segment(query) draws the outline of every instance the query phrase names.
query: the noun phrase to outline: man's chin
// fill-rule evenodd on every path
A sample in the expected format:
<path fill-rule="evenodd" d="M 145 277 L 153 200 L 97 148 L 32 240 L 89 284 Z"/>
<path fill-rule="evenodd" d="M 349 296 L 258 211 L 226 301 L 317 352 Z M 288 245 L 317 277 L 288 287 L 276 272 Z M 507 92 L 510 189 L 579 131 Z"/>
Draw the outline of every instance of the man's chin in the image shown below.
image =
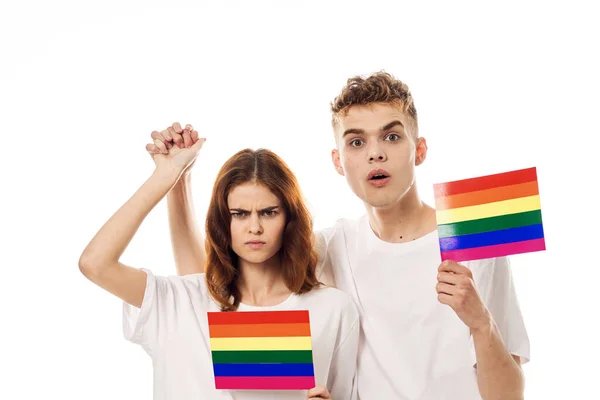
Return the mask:
<path fill-rule="evenodd" d="M 393 207 L 395 203 L 391 201 L 378 200 L 374 200 L 369 202 L 365 202 L 366 205 L 372 208 L 383 209 L 387 209 Z"/>
<path fill-rule="evenodd" d="M 404 191 L 397 186 L 387 186 L 384 188 L 362 188 L 363 192 L 359 194 L 355 192 L 355 193 L 363 202 L 367 207 L 378 208 L 382 209 L 391 208 L 398 204 L 408 192 L 408 190 Z"/>
<path fill-rule="evenodd" d="M 380 193 L 376 194 L 373 194 L 365 196 L 361 199 L 366 206 L 374 208 L 388 208 L 393 206 L 396 202 L 394 201 L 393 197 L 388 194 Z"/>

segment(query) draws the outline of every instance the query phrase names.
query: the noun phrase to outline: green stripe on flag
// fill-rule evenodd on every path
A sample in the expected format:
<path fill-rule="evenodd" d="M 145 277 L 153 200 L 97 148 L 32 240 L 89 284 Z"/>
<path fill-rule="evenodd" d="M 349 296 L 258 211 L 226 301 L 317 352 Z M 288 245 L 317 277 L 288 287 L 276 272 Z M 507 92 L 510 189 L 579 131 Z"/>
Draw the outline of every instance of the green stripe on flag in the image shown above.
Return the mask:
<path fill-rule="evenodd" d="M 312 350 L 300 350 L 296 351 L 292 350 L 288 351 L 270 350 L 264 351 L 212 351 L 213 364 L 242 363 L 297 363 L 313 363 L 312 354 Z"/>
<path fill-rule="evenodd" d="M 443 224 L 438 226 L 438 234 L 440 238 L 458 236 L 513 228 L 538 224 L 542 224 L 541 210 L 534 210 L 534 211 L 512 214 L 480 219 L 448 224 Z"/>

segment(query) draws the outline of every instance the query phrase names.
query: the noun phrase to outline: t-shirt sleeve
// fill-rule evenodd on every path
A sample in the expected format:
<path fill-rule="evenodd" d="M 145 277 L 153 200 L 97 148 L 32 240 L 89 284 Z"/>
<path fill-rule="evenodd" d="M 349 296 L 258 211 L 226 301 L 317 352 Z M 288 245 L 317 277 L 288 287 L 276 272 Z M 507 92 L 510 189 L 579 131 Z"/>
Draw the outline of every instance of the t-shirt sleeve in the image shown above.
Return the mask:
<path fill-rule="evenodd" d="M 316 270 L 316 276 L 319 281 L 330 287 L 336 287 L 329 251 L 329 245 L 335 228 L 329 228 L 315 232 L 315 246 L 319 257 Z"/>
<path fill-rule="evenodd" d="M 358 398 L 357 391 L 357 362 L 359 342 L 359 315 L 353 303 L 347 309 L 349 314 L 347 319 L 354 322 L 350 323 L 347 332 L 334 351 L 327 384 L 327 387 L 333 399 L 344 399 L 355 400 Z"/>
<path fill-rule="evenodd" d="M 530 361 L 530 342 L 518 300 L 510 266 L 510 261 L 506 256 L 482 261 L 471 268 L 476 286 L 483 301 L 490 312 L 501 334 L 502 338 L 510 353 L 521 357 L 521 365 Z M 476 364 L 475 346 L 471 336 L 471 350 L 472 364 Z"/>
<path fill-rule="evenodd" d="M 142 303 L 140 309 L 123 301 L 123 333 L 126 340 L 141 345 L 148 354 L 152 356 L 155 349 L 159 346 L 175 323 L 177 298 L 176 297 L 177 289 L 175 280 L 179 277 L 165 277 L 153 275 L 151 271 L 142 269 L 147 275 L 146 286 Z"/>

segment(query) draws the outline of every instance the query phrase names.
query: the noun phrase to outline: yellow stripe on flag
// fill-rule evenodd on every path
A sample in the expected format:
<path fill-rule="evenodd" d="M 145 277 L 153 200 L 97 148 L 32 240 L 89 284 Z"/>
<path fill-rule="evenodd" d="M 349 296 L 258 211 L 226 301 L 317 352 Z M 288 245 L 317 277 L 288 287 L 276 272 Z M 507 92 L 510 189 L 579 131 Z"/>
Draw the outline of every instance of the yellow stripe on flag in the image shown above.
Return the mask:
<path fill-rule="evenodd" d="M 537 210 L 541 209 L 540 199 L 539 195 L 531 196 L 497 202 L 446 210 L 436 211 L 437 225 L 446 224 L 491 217 Z"/>
<path fill-rule="evenodd" d="M 307 336 L 308 337 L 253 337 L 231 338 L 211 338 L 210 341 L 212 351 L 220 351 L 265 350 L 312 350 L 312 346 L 311 337 Z"/>

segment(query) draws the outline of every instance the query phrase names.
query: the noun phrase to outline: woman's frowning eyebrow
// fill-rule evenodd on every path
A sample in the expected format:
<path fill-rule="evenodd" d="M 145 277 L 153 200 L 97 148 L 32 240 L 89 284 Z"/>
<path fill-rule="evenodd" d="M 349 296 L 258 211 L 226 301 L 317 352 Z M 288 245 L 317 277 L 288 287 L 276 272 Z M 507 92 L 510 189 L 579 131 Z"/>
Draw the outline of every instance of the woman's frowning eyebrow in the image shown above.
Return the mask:
<path fill-rule="evenodd" d="M 271 207 L 267 207 L 260 210 L 257 211 L 263 213 L 261 212 L 273 211 L 278 208 L 280 207 L 278 206 L 269 206 Z M 249 213 L 251 211 L 239 208 L 233 208 L 229 210 L 232 212 L 245 212 Z"/>

